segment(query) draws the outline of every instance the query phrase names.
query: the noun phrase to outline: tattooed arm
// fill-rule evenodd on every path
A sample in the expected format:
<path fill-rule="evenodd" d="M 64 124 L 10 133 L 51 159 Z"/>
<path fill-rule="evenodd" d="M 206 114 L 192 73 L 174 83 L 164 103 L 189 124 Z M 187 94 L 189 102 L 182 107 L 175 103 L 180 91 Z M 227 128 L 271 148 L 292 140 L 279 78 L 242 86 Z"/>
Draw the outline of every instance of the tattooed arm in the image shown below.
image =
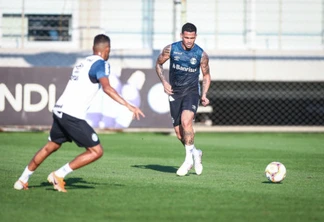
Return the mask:
<path fill-rule="evenodd" d="M 203 106 L 207 106 L 209 103 L 209 99 L 207 99 L 207 93 L 209 89 L 211 81 L 210 71 L 209 64 L 209 58 L 207 54 L 208 53 L 203 52 L 203 55 L 201 59 L 201 68 L 203 76 L 202 85 L 202 91 L 201 102 Z"/>
<path fill-rule="evenodd" d="M 172 91 L 171 85 L 169 83 L 166 79 L 163 73 L 163 65 L 170 57 L 171 45 L 168 45 L 163 49 L 161 53 L 158 57 L 156 63 L 156 72 L 163 85 L 165 93 L 166 93 L 169 95 L 173 94 Z"/>

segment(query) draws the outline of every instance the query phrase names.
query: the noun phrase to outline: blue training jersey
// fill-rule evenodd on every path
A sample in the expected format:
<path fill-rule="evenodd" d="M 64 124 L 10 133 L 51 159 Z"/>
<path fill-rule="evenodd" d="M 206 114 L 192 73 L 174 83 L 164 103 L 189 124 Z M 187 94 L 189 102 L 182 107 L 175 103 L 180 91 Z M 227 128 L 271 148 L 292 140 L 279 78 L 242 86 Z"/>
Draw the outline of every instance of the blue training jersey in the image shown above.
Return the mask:
<path fill-rule="evenodd" d="M 186 95 L 189 93 L 196 93 L 200 95 L 199 75 L 200 73 L 200 63 L 202 56 L 203 52 L 202 48 L 195 44 L 192 49 L 188 50 L 183 49 L 181 40 L 172 44 L 171 47 L 170 58 L 169 77 L 169 81 L 172 87 L 173 91 L 173 97 L 176 98 Z"/>

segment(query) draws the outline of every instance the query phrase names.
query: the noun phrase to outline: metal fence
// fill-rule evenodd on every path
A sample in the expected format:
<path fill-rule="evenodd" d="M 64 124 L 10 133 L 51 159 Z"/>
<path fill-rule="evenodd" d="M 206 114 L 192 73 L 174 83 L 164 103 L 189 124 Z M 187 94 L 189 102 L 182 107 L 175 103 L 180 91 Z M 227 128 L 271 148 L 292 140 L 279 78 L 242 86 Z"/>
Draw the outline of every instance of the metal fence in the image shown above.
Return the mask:
<path fill-rule="evenodd" d="M 225 81 L 216 81 L 211 84 L 210 96 L 211 100 L 212 112 L 203 112 L 198 114 L 197 122 L 207 125 L 220 126 L 324 126 L 324 82 L 277 82 Z"/>

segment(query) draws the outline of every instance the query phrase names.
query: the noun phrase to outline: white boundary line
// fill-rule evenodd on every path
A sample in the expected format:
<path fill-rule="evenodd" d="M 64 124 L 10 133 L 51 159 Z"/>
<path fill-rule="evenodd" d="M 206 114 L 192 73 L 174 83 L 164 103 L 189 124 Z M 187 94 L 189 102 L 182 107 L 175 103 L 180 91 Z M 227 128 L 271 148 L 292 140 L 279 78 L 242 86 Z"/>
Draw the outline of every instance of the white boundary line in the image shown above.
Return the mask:
<path fill-rule="evenodd" d="M 324 133 L 324 126 L 316 127 L 318 126 L 194 126 L 195 133 L 196 132 L 313 132 Z M 173 133 L 173 128 L 169 129 L 165 128 L 129 128 L 122 131 L 127 132 L 168 132 Z"/>
<path fill-rule="evenodd" d="M 298 133 L 302 132 L 309 133 L 324 133 L 324 126 L 199 126 L 194 126 L 195 132 L 251 132 L 294 132 Z M 150 132 L 171 133 L 175 133 L 172 127 L 168 128 L 138 128 L 116 129 L 95 129 L 97 133 L 104 133 L 125 132 Z M 0 132 L 36 132 L 49 131 L 51 126 L 0 126 Z"/>

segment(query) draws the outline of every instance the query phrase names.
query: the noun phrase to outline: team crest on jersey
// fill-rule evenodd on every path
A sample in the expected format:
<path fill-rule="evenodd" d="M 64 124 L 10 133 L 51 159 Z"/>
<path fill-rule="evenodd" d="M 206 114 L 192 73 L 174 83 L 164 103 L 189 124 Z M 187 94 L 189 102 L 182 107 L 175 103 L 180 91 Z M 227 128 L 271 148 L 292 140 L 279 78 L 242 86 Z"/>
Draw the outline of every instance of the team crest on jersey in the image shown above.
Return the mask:
<path fill-rule="evenodd" d="M 191 58 L 190 61 L 191 64 L 194 65 L 197 63 L 197 59 L 195 58 Z"/>
<path fill-rule="evenodd" d="M 92 139 L 94 142 L 98 141 L 98 137 L 94 132 L 92 135 Z"/>

